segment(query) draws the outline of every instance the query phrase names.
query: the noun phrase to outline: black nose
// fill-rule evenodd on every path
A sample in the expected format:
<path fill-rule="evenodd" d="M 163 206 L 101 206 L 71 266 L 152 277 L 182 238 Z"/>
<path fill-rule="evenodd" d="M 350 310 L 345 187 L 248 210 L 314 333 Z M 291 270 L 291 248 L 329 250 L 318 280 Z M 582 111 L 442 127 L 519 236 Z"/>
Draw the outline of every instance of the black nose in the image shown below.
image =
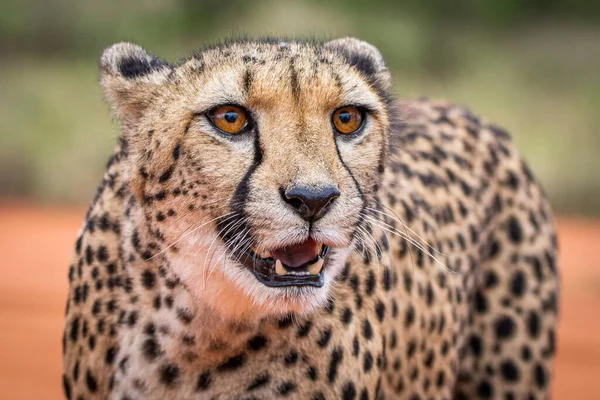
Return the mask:
<path fill-rule="evenodd" d="M 340 196 L 340 192 L 336 186 L 327 186 L 320 188 L 315 188 L 303 186 L 295 186 L 285 190 L 282 189 L 281 194 L 284 200 L 296 210 L 302 218 L 309 222 L 313 222 L 323 217 L 330 207 L 334 200 Z"/>

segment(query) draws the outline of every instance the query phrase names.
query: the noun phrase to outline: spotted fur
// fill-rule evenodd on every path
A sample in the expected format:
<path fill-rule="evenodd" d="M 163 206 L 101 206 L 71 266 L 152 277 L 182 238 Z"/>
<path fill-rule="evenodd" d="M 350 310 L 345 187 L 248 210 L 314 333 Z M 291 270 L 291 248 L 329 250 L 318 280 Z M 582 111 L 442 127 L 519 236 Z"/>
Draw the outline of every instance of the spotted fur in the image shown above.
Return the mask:
<path fill-rule="evenodd" d="M 156 399 L 384 399 L 547 398 L 554 354 L 558 293 L 556 242 L 551 213 L 540 186 L 511 143 L 508 133 L 459 106 L 428 100 L 393 102 L 389 96 L 390 77 L 378 50 L 353 38 L 324 43 L 272 40 L 236 41 L 208 48 L 174 66 L 131 44 L 118 44 L 106 50 L 100 62 L 102 87 L 123 131 L 78 238 L 69 271 L 70 288 L 64 336 L 64 388 L 67 398 Z M 302 241 L 309 232 L 335 248 L 321 288 L 267 288 L 235 260 L 233 246 L 263 248 Z M 300 183 L 314 187 L 335 183 L 342 193 L 325 216 L 309 226 L 280 199 L 280 188 Z M 245 137 L 225 137 L 211 127 L 203 113 L 220 104 L 239 104 L 250 111 L 257 127 Z M 367 122 L 358 136 L 340 138 L 330 125 L 331 112 L 344 105 L 359 105 L 367 109 Z"/>

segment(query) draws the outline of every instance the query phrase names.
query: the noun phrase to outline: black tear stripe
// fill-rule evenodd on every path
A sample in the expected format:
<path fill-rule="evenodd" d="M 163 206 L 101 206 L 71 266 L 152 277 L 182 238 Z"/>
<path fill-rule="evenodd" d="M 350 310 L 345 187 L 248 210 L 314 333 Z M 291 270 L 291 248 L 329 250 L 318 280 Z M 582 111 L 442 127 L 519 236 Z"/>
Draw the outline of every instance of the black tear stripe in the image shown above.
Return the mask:
<path fill-rule="evenodd" d="M 359 192 L 362 202 L 361 208 L 358 219 L 354 227 L 353 231 L 351 235 L 351 241 L 355 239 L 358 229 L 364 220 L 363 216 L 365 211 L 367 201 L 366 200 L 364 193 L 357 180 L 350 169 L 346 164 L 343 159 L 340 152 L 340 151 L 336 141 L 335 144 L 336 152 L 341 163 L 344 168 L 348 172 L 352 179 L 356 187 Z"/>
<path fill-rule="evenodd" d="M 245 205 L 247 201 L 250 190 L 249 186 L 251 177 L 255 171 L 261 164 L 263 157 L 263 151 L 260 144 L 260 135 L 257 129 L 255 136 L 254 145 L 254 159 L 252 164 L 248 169 L 241 181 L 237 187 L 233 197 L 229 205 L 230 211 L 237 212 L 236 216 L 220 218 L 217 224 L 218 234 L 221 239 L 227 244 L 234 239 L 241 241 L 245 239 L 249 233 L 247 233 L 242 237 L 237 237 L 240 232 L 247 228 L 247 217 L 245 213 Z"/>

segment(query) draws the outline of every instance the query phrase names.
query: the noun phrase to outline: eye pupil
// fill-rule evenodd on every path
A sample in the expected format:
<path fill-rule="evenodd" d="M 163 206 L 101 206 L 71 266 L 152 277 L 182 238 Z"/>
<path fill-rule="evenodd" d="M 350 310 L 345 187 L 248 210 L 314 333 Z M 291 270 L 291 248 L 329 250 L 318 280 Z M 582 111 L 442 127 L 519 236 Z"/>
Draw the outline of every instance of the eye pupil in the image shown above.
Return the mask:
<path fill-rule="evenodd" d="M 234 111 L 230 110 L 225 113 L 224 118 L 227 122 L 232 123 L 234 123 L 237 119 L 237 113 Z"/>
<path fill-rule="evenodd" d="M 344 111 L 339 114 L 339 121 L 345 124 L 351 121 L 351 115 L 348 111 Z"/>

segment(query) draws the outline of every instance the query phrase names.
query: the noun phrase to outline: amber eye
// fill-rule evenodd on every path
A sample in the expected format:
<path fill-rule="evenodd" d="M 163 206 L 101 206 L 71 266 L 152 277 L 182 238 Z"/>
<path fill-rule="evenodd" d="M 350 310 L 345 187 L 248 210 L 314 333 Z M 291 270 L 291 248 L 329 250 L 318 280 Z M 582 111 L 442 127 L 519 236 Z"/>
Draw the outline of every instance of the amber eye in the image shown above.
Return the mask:
<path fill-rule="evenodd" d="M 212 123 L 220 130 L 230 134 L 238 134 L 243 132 L 248 126 L 248 118 L 246 113 L 241 107 L 230 105 L 224 105 L 216 108 L 209 112 L 208 116 Z"/>
<path fill-rule="evenodd" d="M 356 132 L 362 125 L 364 117 L 362 111 L 356 107 L 352 106 L 348 106 L 337 109 L 334 113 L 333 116 L 333 123 L 335 128 L 339 133 L 344 134 L 350 134 Z"/>

